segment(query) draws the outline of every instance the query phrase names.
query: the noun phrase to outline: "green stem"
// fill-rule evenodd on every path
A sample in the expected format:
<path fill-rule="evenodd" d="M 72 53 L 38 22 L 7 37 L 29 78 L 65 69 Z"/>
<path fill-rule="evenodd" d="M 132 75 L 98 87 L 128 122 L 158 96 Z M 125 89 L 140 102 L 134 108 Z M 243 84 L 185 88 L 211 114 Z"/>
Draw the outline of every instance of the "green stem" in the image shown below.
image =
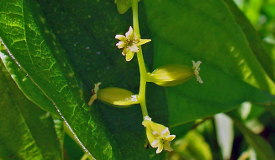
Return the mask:
<path fill-rule="evenodd" d="M 146 106 L 146 97 L 145 99 L 146 86 L 147 72 L 145 66 L 144 60 L 143 58 L 142 49 L 140 45 L 139 49 L 140 49 L 138 53 L 137 54 L 138 61 L 139 65 L 140 75 L 140 84 L 139 95 L 139 99 L 142 111 L 143 117 L 148 116 L 148 114 Z M 136 34 L 136 35 L 140 37 L 139 27 L 138 14 L 138 0 L 133 0 L 132 4 L 133 18 L 133 24 L 134 30 Z"/>

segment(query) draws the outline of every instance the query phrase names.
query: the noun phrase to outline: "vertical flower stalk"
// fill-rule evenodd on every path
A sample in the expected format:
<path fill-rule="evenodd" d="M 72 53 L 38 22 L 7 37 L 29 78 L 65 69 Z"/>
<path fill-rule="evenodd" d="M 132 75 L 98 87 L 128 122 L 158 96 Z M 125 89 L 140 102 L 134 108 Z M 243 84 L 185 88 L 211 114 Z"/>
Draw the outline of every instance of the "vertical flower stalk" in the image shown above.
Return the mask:
<path fill-rule="evenodd" d="M 137 52 L 137 56 L 139 65 L 140 75 L 140 83 L 139 94 L 138 94 L 143 116 L 144 117 L 148 116 L 148 114 L 146 106 L 146 100 L 145 96 L 146 88 L 146 84 L 147 72 L 145 66 L 144 60 L 143 58 L 142 49 L 140 45 L 139 47 L 139 51 Z M 133 0 L 132 6 L 133 18 L 133 22 L 134 30 L 137 36 L 140 37 L 139 25 L 138 16 L 138 0 Z"/>
<path fill-rule="evenodd" d="M 163 125 L 152 122 L 150 116 L 149 118 L 146 106 L 146 101 L 145 92 L 146 94 L 147 73 L 145 65 L 141 46 L 139 46 L 139 52 L 137 52 L 137 56 L 139 65 L 140 75 L 140 87 L 138 97 L 139 95 L 139 100 L 143 115 L 143 121 L 142 123 L 146 129 L 146 132 L 147 138 L 150 144 L 153 148 L 158 148 L 156 151 L 157 154 L 161 152 L 164 149 L 168 151 L 173 151 L 173 150 L 170 146 L 170 141 L 172 141 L 175 137 L 175 135 L 170 135 L 169 128 L 164 126 Z M 136 35 L 140 37 L 139 29 L 138 12 L 138 0 L 133 0 L 132 6 L 133 16 L 133 24 Z"/>

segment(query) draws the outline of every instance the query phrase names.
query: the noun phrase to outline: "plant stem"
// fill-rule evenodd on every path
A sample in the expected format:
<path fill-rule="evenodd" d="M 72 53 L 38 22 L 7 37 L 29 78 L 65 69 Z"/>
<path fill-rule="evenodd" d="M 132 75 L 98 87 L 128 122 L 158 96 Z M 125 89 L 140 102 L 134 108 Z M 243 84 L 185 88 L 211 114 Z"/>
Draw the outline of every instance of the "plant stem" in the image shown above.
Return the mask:
<path fill-rule="evenodd" d="M 139 65 L 140 75 L 140 84 L 139 95 L 139 99 L 142 111 L 143 117 L 148 116 L 148 114 L 146 106 L 146 97 L 145 99 L 146 86 L 147 72 L 145 66 L 144 60 L 143 58 L 142 49 L 140 45 L 139 47 L 139 51 L 137 54 L 138 61 Z M 133 0 L 132 4 L 133 18 L 133 22 L 134 30 L 136 34 L 136 35 L 140 37 L 139 25 L 138 16 L 138 0 Z"/>

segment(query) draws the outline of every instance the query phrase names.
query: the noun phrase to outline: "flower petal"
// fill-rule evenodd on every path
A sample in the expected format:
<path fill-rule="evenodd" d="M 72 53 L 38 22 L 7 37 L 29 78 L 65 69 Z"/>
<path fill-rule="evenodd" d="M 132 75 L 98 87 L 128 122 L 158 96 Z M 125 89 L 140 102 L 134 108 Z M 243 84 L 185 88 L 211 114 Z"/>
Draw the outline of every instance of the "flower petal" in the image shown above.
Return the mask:
<path fill-rule="evenodd" d="M 128 31 L 127 31 L 125 35 L 126 35 L 126 38 L 132 40 L 130 39 L 134 37 L 134 35 L 133 28 L 130 26 Z"/>
<path fill-rule="evenodd" d="M 171 134 L 170 133 L 168 126 L 167 128 L 166 126 L 165 131 L 164 129 L 161 133 L 161 135 L 165 137 Z"/>
<path fill-rule="evenodd" d="M 157 131 L 153 131 L 152 134 L 155 136 L 159 136 L 160 135 Z"/>
<path fill-rule="evenodd" d="M 151 144 L 151 145 L 153 148 L 157 148 L 160 144 L 159 140 L 154 140 Z"/>
<path fill-rule="evenodd" d="M 130 48 L 131 52 L 139 52 L 139 49 L 136 44 L 133 43 L 129 48 Z"/>
<path fill-rule="evenodd" d="M 119 41 L 116 45 L 119 49 L 123 48 L 127 45 L 122 41 Z"/>
<path fill-rule="evenodd" d="M 200 74 L 199 73 L 200 68 L 199 67 L 202 62 L 200 61 L 199 61 L 195 63 L 192 59 L 193 67 L 192 67 L 194 71 L 195 76 L 196 75 Z"/>
<path fill-rule="evenodd" d="M 117 35 L 116 34 L 115 39 L 117 39 L 121 41 L 126 41 L 128 39 L 123 35 Z"/>
<path fill-rule="evenodd" d="M 169 142 L 175 139 L 176 136 L 174 135 L 169 135 L 165 137 L 167 141 L 168 142 Z"/>
<path fill-rule="evenodd" d="M 146 135 L 148 140 L 151 145 L 152 145 L 152 143 L 156 140 L 158 139 L 152 134 L 152 132 L 148 129 L 146 127 Z"/>
<path fill-rule="evenodd" d="M 139 43 L 136 43 L 137 47 L 138 46 L 142 45 L 151 41 L 151 39 L 139 39 Z"/>
<path fill-rule="evenodd" d="M 159 145 L 157 150 L 156 151 L 157 155 L 158 154 L 163 150 L 163 145 Z"/>
<path fill-rule="evenodd" d="M 198 82 L 202 84 L 203 82 L 200 76 L 198 74 L 196 77 Z"/>
<path fill-rule="evenodd" d="M 165 142 L 164 145 L 164 149 L 170 152 L 173 151 L 173 150 L 168 142 Z"/>
<path fill-rule="evenodd" d="M 143 127 L 144 126 L 152 132 L 154 132 L 154 131 L 159 133 L 159 134 L 167 128 L 167 127 L 164 126 L 160 124 L 156 123 L 152 122 L 154 121 L 144 120 L 142 123 Z"/>
<path fill-rule="evenodd" d="M 133 58 L 134 57 L 134 53 L 132 52 L 130 51 L 132 50 L 129 50 L 126 55 L 125 59 L 127 60 L 125 61 L 131 61 Z"/>
<path fill-rule="evenodd" d="M 126 55 L 129 50 L 130 52 L 130 49 L 126 47 L 123 49 L 122 55 L 125 56 Z"/>
<path fill-rule="evenodd" d="M 196 77 L 198 82 L 202 84 L 203 82 L 200 76 L 199 75 L 200 68 L 199 67 L 202 62 L 200 61 L 199 61 L 195 63 L 192 59 L 193 67 L 192 68 Z"/>

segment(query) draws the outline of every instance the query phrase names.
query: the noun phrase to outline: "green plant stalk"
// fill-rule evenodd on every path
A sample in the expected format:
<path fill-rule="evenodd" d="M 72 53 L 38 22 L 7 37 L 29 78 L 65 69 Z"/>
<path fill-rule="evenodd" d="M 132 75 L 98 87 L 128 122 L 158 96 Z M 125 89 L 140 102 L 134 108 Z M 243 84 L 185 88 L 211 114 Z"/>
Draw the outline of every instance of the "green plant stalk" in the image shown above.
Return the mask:
<path fill-rule="evenodd" d="M 146 88 L 147 72 L 145 66 L 144 60 L 143 58 L 142 49 L 140 45 L 139 47 L 139 51 L 137 54 L 138 61 L 139 65 L 140 75 L 140 87 L 138 97 L 140 103 L 143 116 L 143 117 L 148 116 L 148 114 L 146 106 L 146 97 L 145 99 Z M 136 34 L 136 35 L 140 37 L 139 25 L 138 16 L 138 0 L 133 0 L 132 6 L 133 16 L 133 23 L 134 31 Z"/>

